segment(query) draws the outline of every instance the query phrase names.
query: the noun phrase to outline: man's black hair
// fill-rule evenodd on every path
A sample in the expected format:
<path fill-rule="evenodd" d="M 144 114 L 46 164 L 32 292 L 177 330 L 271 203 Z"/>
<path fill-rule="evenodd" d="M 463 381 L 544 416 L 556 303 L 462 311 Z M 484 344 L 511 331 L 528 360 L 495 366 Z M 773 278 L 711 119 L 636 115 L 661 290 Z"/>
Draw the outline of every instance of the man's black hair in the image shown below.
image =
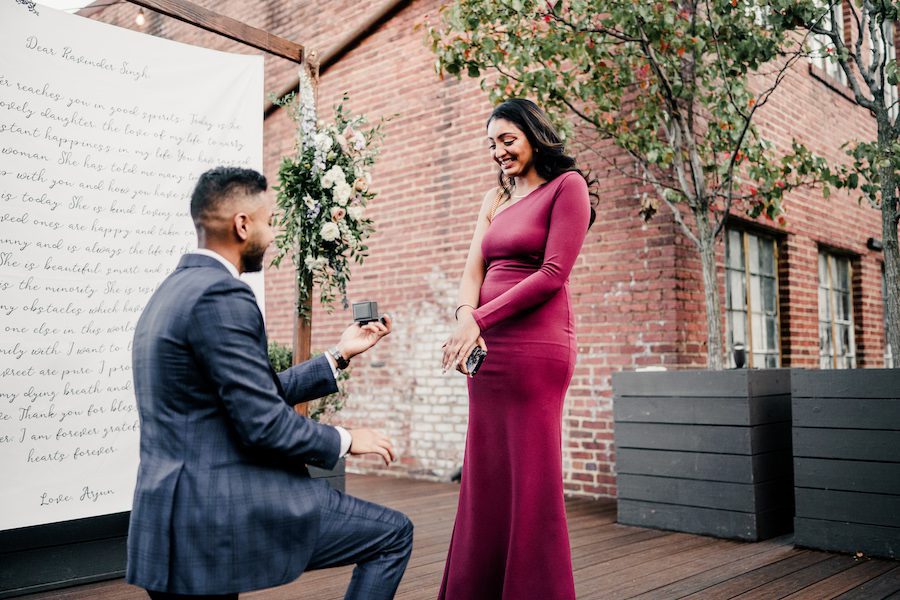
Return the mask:
<path fill-rule="evenodd" d="M 267 180 L 263 175 L 255 170 L 235 167 L 218 167 L 202 173 L 191 196 L 191 216 L 196 226 L 200 224 L 203 214 L 215 210 L 220 203 L 236 193 L 242 193 L 247 195 L 265 192 L 267 188 Z"/>

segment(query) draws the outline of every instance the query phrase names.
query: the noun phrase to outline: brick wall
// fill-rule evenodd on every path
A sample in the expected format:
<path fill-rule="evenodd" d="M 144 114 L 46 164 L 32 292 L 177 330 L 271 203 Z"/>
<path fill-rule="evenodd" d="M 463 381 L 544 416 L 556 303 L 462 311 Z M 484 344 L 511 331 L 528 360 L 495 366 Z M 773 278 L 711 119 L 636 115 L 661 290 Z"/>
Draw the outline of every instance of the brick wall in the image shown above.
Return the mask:
<path fill-rule="evenodd" d="M 386 473 L 444 479 L 462 462 L 467 416 L 465 381 L 459 374 L 440 375 L 440 343 L 450 334 L 457 286 L 482 194 L 496 181 L 484 137 L 484 122 L 491 108 L 475 81 L 440 80 L 433 71 L 434 60 L 415 26 L 439 8 L 437 0 L 410 2 L 323 75 L 320 91 L 320 112 L 324 116 L 345 91 L 351 93 L 350 108 L 374 118 L 393 115 L 372 184 L 379 196 L 369 209 L 377 227 L 366 264 L 353 270 L 350 301 L 375 300 L 395 317 L 394 333 L 373 350 L 354 361 L 349 403 L 337 422 L 347 426 L 374 426 L 389 432 L 403 458 Z M 615 496 L 610 376 L 614 371 L 661 364 L 674 368 L 704 366 L 706 329 L 699 255 L 664 208 L 651 223 L 642 223 L 636 214 L 642 189 L 592 155 L 584 157 L 600 180 L 598 217 L 570 279 L 576 311 L 579 355 L 564 414 L 564 467 L 567 493 Z M 791 195 L 784 229 L 762 220 L 760 224 L 778 236 L 783 366 L 812 367 L 818 366 L 817 251 L 821 243 L 853 256 L 859 366 L 882 366 L 881 255 L 866 249 L 867 237 L 881 238 L 878 213 L 849 196 L 835 194 L 828 200 L 808 191 Z M 870 135 L 872 122 L 845 98 L 799 65 L 790 81 L 776 93 L 763 115 L 764 134 L 785 150 L 794 136 L 828 158 L 841 159 L 840 145 L 854 135 Z M 366 17 L 381 2 L 213 2 L 205 0 L 199 4 L 322 51 Z M 267 324 L 271 338 L 288 344 L 292 332 L 293 280 L 288 268 L 267 272 Z M 248 52 L 248 48 L 148 12 L 148 33 L 228 51 Z M 292 150 L 294 130 L 282 110 L 265 122 L 265 174 L 274 182 L 280 157 Z M 331 345 L 350 318 L 348 310 L 328 314 L 315 307 L 313 348 Z M 266 91 L 280 91 L 296 75 L 296 66 L 277 58 L 266 58 Z M 136 8 L 128 4 L 108 6 L 90 16 L 132 28 Z M 386 471 L 374 461 L 353 458 L 351 471 Z M 600 144 L 594 151 L 609 160 L 617 150 Z"/>

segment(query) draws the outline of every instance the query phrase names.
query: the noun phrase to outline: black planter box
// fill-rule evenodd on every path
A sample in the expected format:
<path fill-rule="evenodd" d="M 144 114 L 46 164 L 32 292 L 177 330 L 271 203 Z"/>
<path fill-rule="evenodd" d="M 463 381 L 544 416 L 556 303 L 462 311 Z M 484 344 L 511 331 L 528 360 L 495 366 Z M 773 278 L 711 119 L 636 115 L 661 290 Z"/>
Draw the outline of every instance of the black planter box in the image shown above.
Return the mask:
<path fill-rule="evenodd" d="M 749 370 L 716 371 L 624 372 L 613 375 L 618 511 L 619 523 L 751 541 L 772 537 L 791 531 L 793 511 L 793 488 L 791 454 L 790 369 Z"/>
<path fill-rule="evenodd" d="M 794 543 L 798 546 L 900 559 L 900 369 L 857 369 L 833 371 L 807 371 L 795 373 L 792 383 L 792 404 L 796 510 Z"/>
<path fill-rule="evenodd" d="M 125 574 L 126 546 L 129 512 L 108 515 L 2 531 L 0 535 L 0 598 L 5 598 L 121 577 Z"/>
<path fill-rule="evenodd" d="M 333 469 L 327 470 L 312 466 L 308 466 L 308 470 L 312 478 L 317 479 L 325 479 L 333 489 L 342 492 L 346 492 L 346 459 L 342 457 Z"/>

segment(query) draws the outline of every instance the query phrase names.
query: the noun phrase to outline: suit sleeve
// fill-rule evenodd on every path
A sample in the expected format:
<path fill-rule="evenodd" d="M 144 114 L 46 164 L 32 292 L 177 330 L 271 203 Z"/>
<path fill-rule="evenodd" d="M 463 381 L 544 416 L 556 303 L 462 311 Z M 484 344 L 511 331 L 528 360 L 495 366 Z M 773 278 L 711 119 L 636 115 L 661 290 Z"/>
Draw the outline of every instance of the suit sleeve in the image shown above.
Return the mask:
<path fill-rule="evenodd" d="M 563 287 L 573 267 L 586 236 L 590 215 L 590 203 L 587 186 L 583 178 L 575 174 L 565 174 L 565 180 L 561 182 L 551 211 L 548 235 L 542 264 L 539 269 L 496 298 L 481 306 L 471 314 L 483 332 L 500 322 L 547 301 Z"/>
<path fill-rule="evenodd" d="M 338 387 L 331 368 L 326 357 L 322 355 L 294 366 L 278 374 L 279 379 L 285 392 L 285 401 L 292 406 L 299 403 L 319 398 L 338 391 Z"/>
<path fill-rule="evenodd" d="M 250 288 L 235 279 L 212 285 L 198 301 L 193 310 L 194 324 L 189 329 L 188 338 L 206 375 L 214 386 L 239 437 L 246 446 L 275 452 L 287 458 L 298 459 L 308 464 L 330 468 L 339 460 L 340 436 L 333 427 L 320 424 L 297 414 L 279 394 L 271 373 L 265 349 L 264 324 Z M 290 386 L 295 389 L 302 387 L 298 382 Z M 305 373 L 301 370 L 295 374 L 299 378 Z"/>

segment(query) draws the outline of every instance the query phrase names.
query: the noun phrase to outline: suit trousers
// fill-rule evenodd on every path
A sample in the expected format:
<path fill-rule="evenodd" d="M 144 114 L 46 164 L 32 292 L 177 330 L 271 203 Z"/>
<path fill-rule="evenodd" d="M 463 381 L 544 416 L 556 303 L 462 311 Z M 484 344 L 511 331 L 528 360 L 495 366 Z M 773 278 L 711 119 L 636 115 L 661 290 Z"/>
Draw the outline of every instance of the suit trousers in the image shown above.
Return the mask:
<path fill-rule="evenodd" d="M 316 490 L 319 496 L 320 516 L 319 532 L 308 570 L 320 569 L 355 564 L 350 584 L 345 595 L 345 600 L 389 600 L 393 598 L 399 585 L 412 551 L 413 535 L 413 524 L 403 513 L 333 490 L 325 481 L 319 481 Z"/>
<path fill-rule="evenodd" d="M 344 600 L 389 600 L 393 598 L 401 580 L 412 551 L 413 525 L 403 513 L 333 490 L 325 481 L 319 480 L 314 488 L 320 510 L 319 531 L 307 571 L 356 564 Z M 214 596 L 182 595 L 148 591 L 151 600 L 237 600 L 237 594 Z"/>

